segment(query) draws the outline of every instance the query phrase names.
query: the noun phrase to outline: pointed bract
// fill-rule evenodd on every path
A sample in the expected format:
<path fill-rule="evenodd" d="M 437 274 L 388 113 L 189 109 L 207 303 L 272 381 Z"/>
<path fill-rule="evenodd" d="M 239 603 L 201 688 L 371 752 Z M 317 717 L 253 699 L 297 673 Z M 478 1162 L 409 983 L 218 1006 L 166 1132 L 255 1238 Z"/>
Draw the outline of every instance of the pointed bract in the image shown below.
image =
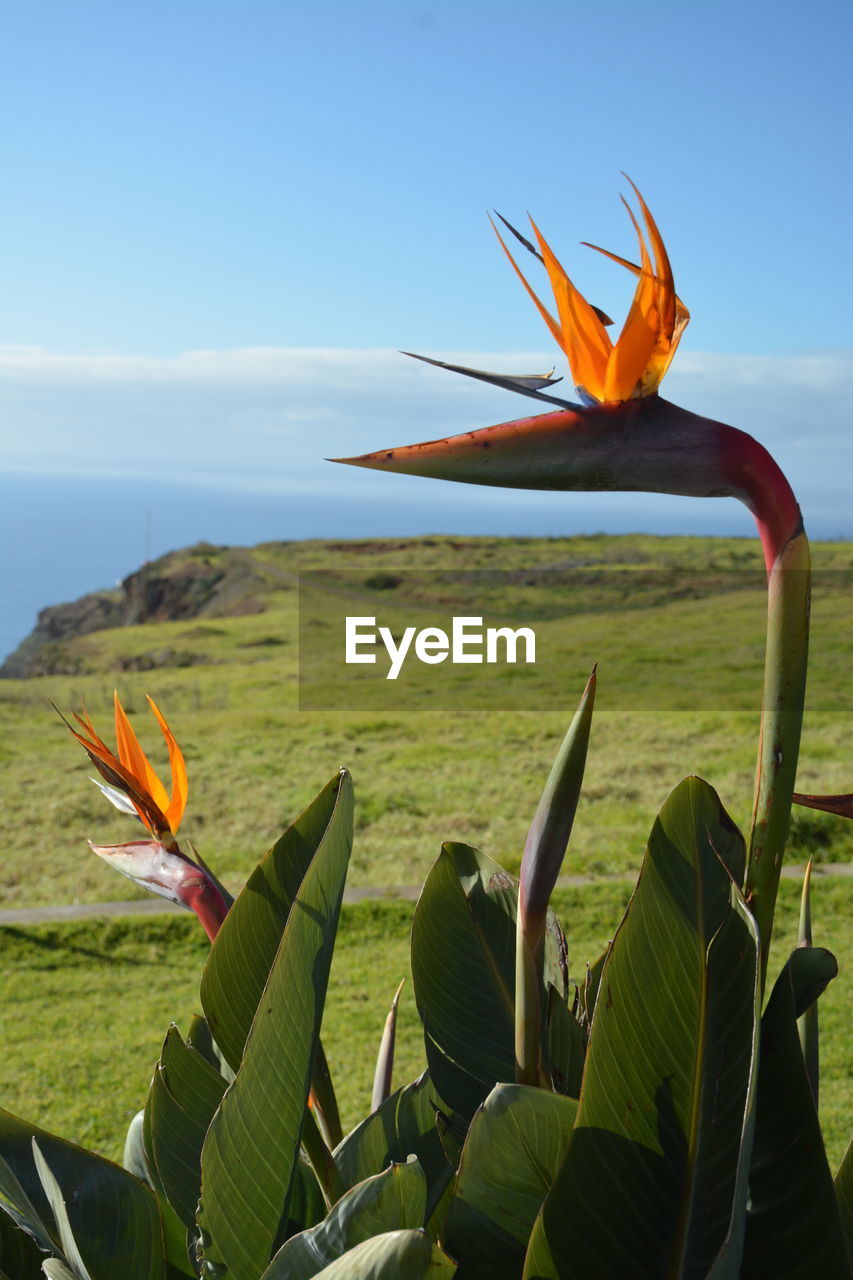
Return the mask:
<path fill-rule="evenodd" d="M 172 782 L 171 797 L 167 793 L 164 786 L 142 749 L 116 692 L 114 696 L 115 726 L 117 749 L 114 754 L 97 733 L 87 712 L 72 714 L 83 732 L 78 731 L 63 717 L 71 732 L 84 748 L 95 766 L 108 784 L 106 788 L 98 784 L 111 803 L 124 812 L 128 812 L 128 801 L 152 835 L 172 844 L 185 810 L 188 791 L 187 771 L 182 753 L 167 722 L 152 698 L 147 698 L 168 746 Z"/>
<path fill-rule="evenodd" d="M 614 344 L 606 330 L 611 319 L 582 297 L 531 217 L 539 251 L 500 214 L 504 226 L 545 266 L 557 308 L 557 318 L 545 307 L 520 269 L 494 223 L 492 225 L 503 249 L 552 335 L 567 356 L 577 388 L 597 402 L 612 403 L 654 395 L 668 367 L 690 315 L 675 293 L 672 269 L 659 229 L 636 185 L 628 178 L 638 201 L 646 232 L 623 197 L 623 201 L 638 238 L 641 263 L 639 267 L 605 250 L 598 250 L 638 275 L 634 297 L 620 335 Z"/>

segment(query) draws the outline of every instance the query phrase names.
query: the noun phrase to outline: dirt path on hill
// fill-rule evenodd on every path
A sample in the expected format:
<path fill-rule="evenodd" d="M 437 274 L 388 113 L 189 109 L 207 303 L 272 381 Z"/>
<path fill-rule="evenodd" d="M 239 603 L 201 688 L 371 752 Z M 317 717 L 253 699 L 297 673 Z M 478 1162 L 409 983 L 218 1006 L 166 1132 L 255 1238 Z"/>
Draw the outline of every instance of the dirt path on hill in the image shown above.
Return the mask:
<path fill-rule="evenodd" d="M 183 908 L 160 898 L 151 898 L 131 900 L 0 909 L 0 926 L 15 926 L 59 922 L 92 918 L 168 914 L 183 912 Z M 356 886 L 345 890 L 344 902 L 350 904 L 372 899 L 393 899 L 416 902 L 420 892 L 420 886 L 405 886 Z M 634 878 L 626 875 L 615 875 L 595 877 L 578 875 L 559 877 L 557 888 L 582 888 L 604 883 L 632 883 Z M 813 881 L 831 877 L 853 878 L 853 863 L 816 864 L 813 869 Z M 799 866 L 783 867 L 782 876 L 787 879 L 802 879 L 803 868 Z"/>

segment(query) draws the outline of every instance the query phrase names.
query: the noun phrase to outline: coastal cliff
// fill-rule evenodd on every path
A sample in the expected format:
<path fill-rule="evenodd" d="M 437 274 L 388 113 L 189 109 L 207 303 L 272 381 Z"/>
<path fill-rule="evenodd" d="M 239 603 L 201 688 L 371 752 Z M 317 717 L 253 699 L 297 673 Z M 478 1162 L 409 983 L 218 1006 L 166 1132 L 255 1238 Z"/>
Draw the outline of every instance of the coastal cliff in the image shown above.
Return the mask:
<path fill-rule="evenodd" d="M 249 549 L 200 544 L 167 554 L 133 572 L 113 589 L 95 591 L 71 602 L 48 606 L 39 612 L 35 628 L 0 666 L 0 678 L 11 679 L 45 675 L 70 675 L 83 673 L 83 660 L 70 642 L 97 631 L 154 622 L 173 621 L 202 617 L 219 617 L 263 612 L 266 606 L 262 596 L 268 589 L 267 577 Z"/>

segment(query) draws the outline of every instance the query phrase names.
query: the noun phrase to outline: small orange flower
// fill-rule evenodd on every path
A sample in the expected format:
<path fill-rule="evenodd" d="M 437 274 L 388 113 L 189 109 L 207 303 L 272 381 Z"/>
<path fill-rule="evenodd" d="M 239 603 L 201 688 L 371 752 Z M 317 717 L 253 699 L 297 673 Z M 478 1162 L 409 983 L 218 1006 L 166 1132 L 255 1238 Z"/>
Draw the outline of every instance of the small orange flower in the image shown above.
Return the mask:
<path fill-rule="evenodd" d="M 623 201 L 639 238 L 640 266 L 594 245 L 589 245 L 638 276 L 636 291 L 626 320 L 615 345 L 606 330 L 609 320 L 577 290 L 531 218 L 541 254 L 507 223 L 509 229 L 535 256 L 540 257 L 547 271 L 557 307 L 557 319 L 540 301 L 521 271 L 496 227 L 494 229 L 504 250 L 559 346 L 565 352 L 579 393 L 597 402 L 619 402 L 655 394 L 672 358 L 690 314 L 674 291 L 673 274 L 660 232 L 635 184 L 631 183 L 640 206 L 652 252 L 651 257 L 640 224 L 623 197 Z"/>
<path fill-rule="evenodd" d="M 168 747 L 171 774 L 171 795 L 167 795 L 166 789 L 145 755 L 116 693 L 114 699 L 117 754 L 111 751 L 97 734 L 87 713 L 73 715 L 85 733 L 69 727 L 109 786 L 105 791 L 110 800 L 122 808 L 122 798 L 126 796 L 143 823 L 154 836 L 172 846 L 186 807 L 188 791 L 187 771 L 182 753 L 165 719 L 153 699 L 148 695 L 148 702 L 157 720 Z"/>

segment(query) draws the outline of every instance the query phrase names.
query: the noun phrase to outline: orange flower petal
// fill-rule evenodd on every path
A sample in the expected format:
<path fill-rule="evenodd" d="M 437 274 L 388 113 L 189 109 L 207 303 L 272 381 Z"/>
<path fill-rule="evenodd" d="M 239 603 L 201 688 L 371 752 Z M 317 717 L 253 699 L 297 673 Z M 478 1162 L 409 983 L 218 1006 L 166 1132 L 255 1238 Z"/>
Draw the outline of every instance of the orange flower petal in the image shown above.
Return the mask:
<path fill-rule="evenodd" d="M 531 217 L 531 222 L 539 244 L 555 297 L 561 322 L 563 339 L 561 344 L 566 351 L 575 383 L 583 387 L 596 398 L 603 398 L 606 369 L 612 348 L 612 344 L 604 326 L 595 311 L 575 287 Z"/>
<path fill-rule="evenodd" d="M 671 360 L 683 331 L 690 319 L 690 312 L 679 296 L 675 293 L 675 320 L 670 351 L 666 363 L 666 368 Z M 616 254 L 590 242 L 582 242 L 584 246 L 592 249 L 637 275 L 642 274 L 642 268 L 636 264 Z"/>
<path fill-rule="evenodd" d="M 98 740 L 98 744 L 89 741 L 69 725 L 69 729 L 86 751 L 92 763 L 109 784 L 116 787 L 125 793 L 133 804 L 141 820 L 154 835 L 162 835 L 169 831 L 169 824 L 164 814 L 132 774 L 113 753 Z"/>
<path fill-rule="evenodd" d="M 114 696 L 115 714 L 115 728 L 119 759 L 153 800 L 158 809 L 165 813 L 169 803 L 165 788 L 148 760 L 140 745 L 116 692 Z"/>
<path fill-rule="evenodd" d="M 672 270 L 660 231 L 634 182 L 625 175 L 638 199 L 646 233 L 626 201 L 622 198 L 639 239 L 640 266 L 595 245 L 589 246 L 632 272 L 638 278 L 633 299 L 618 341 L 612 343 L 602 322 L 607 319 L 579 293 L 531 218 L 557 306 L 559 325 L 533 292 L 493 223 L 492 225 L 505 252 L 554 337 L 567 355 L 575 383 L 600 401 L 615 402 L 654 394 L 670 363 L 690 314 L 675 292 Z"/>
<path fill-rule="evenodd" d="M 530 297 L 536 306 L 555 340 L 569 358 L 569 352 L 565 344 L 564 337 L 559 324 L 541 302 L 531 287 L 521 271 L 490 216 L 489 220 L 496 235 L 505 253 Z"/>
<path fill-rule="evenodd" d="M 627 173 L 625 176 L 635 193 L 642 212 L 655 258 L 655 274 L 660 282 L 661 294 L 659 305 L 662 329 L 671 337 L 675 324 L 675 301 L 674 280 L 672 270 L 662 237 L 656 224 L 640 192 Z"/>
<path fill-rule="evenodd" d="M 164 811 L 173 833 L 177 831 L 185 810 L 188 796 L 188 777 L 184 757 L 174 736 L 153 698 L 147 694 L 148 702 L 158 722 L 168 747 L 172 784 L 171 797 Z"/>
<path fill-rule="evenodd" d="M 641 229 L 631 209 L 622 199 L 638 237 L 641 259 L 641 266 L 632 303 L 608 365 L 605 383 L 605 399 L 612 401 L 625 400 L 644 390 L 644 377 L 659 339 L 660 317 L 658 306 L 659 285 L 652 272 L 652 266 Z"/>

